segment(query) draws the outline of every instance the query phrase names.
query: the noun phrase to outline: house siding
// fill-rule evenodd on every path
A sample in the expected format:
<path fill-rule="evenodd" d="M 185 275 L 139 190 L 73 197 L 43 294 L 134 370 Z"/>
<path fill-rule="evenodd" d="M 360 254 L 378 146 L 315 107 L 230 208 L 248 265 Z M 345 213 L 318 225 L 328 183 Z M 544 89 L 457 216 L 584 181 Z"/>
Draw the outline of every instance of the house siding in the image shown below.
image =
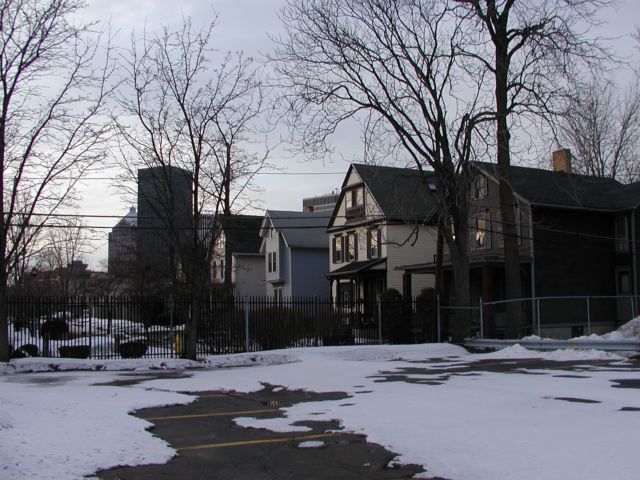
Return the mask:
<path fill-rule="evenodd" d="M 469 235 L 470 237 L 470 256 L 500 255 L 504 254 L 503 244 L 500 243 L 499 223 L 501 222 L 499 211 L 500 213 L 499 181 L 480 172 L 478 175 L 484 175 L 487 180 L 487 195 L 481 198 L 472 198 L 469 205 L 470 223 Z M 519 252 L 521 256 L 529 256 L 531 251 L 531 241 L 530 220 L 531 216 L 529 204 L 523 199 L 516 196 L 516 200 L 520 210 L 520 237 Z M 490 231 L 490 244 L 488 248 L 477 249 L 473 248 L 474 234 L 474 227 L 473 222 L 474 216 L 484 212 L 489 211 L 490 219 L 489 229 Z"/>
<path fill-rule="evenodd" d="M 264 295 L 264 256 L 260 255 L 234 255 L 233 260 L 233 271 L 234 293 L 238 297 L 253 296 L 260 296 Z"/>
<path fill-rule="evenodd" d="M 387 288 L 393 288 L 403 293 L 403 272 L 395 269 L 395 267 L 418 263 L 431 262 L 435 259 L 437 240 L 437 229 L 432 226 L 419 226 L 417 232 L 413 225 L 387 225 L 383 231 L 383 255 L 387 257 Z M 414 274 L 411 281 L 411 296 L 419 295 L 422 289 L 434 286 L 434 275 L 428 274 L 422 275 Z"/>
<path fill-rule="evenodd" d="M 536 275 L 535 285 L 537 296 L 604 296 L 616 294 L 615 278 L 616 262 L 614 238 L 614 219 L 613 214 L 538 207 L 534 207 L 534 248 Z M 547 334 L 566 337 L 570 335 L 570 325 L 584 325 L 586 321 L 586 301 L 564 301 L 543 301 L 541 308 L 543 318 L 559 325 L 554 329 L 546 329 Z M 616 312 L 615 301 L 592 301 L 590 312 L 592 323 L 615 324 Z"/>
<path fill-rule="evenodd" d="M 290 285 L 291 291 L 290 295 L 298 297 L 320 297 L 327 298 L 330 294 L 330 285 L 325 275 L 328 271 L 327 249 L 291 249 L 291 280 Z M 314 275 L 309 273 L 314 271 Z"/>

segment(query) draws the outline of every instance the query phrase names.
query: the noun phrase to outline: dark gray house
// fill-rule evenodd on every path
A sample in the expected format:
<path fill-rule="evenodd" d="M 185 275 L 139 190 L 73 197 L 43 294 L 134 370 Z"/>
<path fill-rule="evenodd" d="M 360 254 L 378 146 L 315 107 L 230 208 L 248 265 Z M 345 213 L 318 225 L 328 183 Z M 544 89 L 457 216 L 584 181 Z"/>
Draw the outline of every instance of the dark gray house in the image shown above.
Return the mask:
<path fill-rule="evenodd" d="M 588 309 L 593 333 L 608 331 L 638 313 L 637 302 L 630 297 L 638 295 L 639 278 L 638 274 L 637 241 L 640 236 L 639 222 L 640 184 L 624 185 L 613 179 L 572 174 L 570 151 L 562 150 L 554 153 L 554 170 L 512 166 L 510 173 L 516 200 L 514 206 L 521 263 L 521 274 L 526 297 L 591 296 Z M 499 205 L 499 177 L 495 165 L 478 163 L 470 210 L 470 250 L 472 297 L 474 302 L 504 299 L 504 266 L 501 211 Z M 529 331 L 536 332 L 537 307 L 540 311 L 541 335 L 563 338 L 586 334 L 587 308 L 586 300 L 548 300 L 538 302 L 524 301 L 520 304 L 526 315 Z M 504 308 L 485 308 L 485 336 L 500 336 L 504 327 Z M 435 273 L 435 261 L 422 264 L 406 265 L 399 268 L 407 274 Z M 445 255 L 443 304 L 448 305 L 452 282 L 451 263 Z"/>

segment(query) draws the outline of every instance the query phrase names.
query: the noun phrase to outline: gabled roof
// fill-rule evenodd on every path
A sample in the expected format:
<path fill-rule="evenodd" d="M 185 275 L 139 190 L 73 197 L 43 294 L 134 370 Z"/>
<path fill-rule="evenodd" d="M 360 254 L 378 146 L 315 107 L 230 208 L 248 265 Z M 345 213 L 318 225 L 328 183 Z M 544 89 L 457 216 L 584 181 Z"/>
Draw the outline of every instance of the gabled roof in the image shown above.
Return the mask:
<path fill-rule="evenodd" d="M 224 232 L 226 248 L 231 248 L 232 253 L 259 253 L 261 241 L 260 234 L 260 228 L 262 221 L 262 216 L 240 215 L 232 215 L 230 216 L 220 216 L 220 223 L 221 227 Z"/>
<path fill-rule="evenodd" d="M 267 210 L 262 225 L 262 235 L 264 236 L 265 229 L 269 227 L 268 222 L 282 235 L 287 245 L 291 248 L 328 249 L 329 245 L 328 237 L 326 230 L 330 217 L 329 212 L 310 212 Z"/>
<path fill-rule="evenodd" d="M 631 185 L 624 185 L 614 179 L 559 172 L 530 167 L 510 166 L 511 184 L 515 192 L 533 205 L 608 211 L 630 208 L 638 204 L 640 197 L 640 188 L 637 184 Z M 495 178 L 499 179 L 496 164 L 477 162 L 478 167 Z"/>
<path fill-rule="evenodd" d="M 436 202 L 433 191 L 436 187 L 435 174 L 429 171 L 423 173 L 415 169 L 371 165 L 354 163 L 351 166 L 343 184 L 343 190 L 352 168 L 354 169 L 382 211 L 386 220 L 398 220 L 408 222 L 427 222 L 431 220 L 436 211 Z"/>

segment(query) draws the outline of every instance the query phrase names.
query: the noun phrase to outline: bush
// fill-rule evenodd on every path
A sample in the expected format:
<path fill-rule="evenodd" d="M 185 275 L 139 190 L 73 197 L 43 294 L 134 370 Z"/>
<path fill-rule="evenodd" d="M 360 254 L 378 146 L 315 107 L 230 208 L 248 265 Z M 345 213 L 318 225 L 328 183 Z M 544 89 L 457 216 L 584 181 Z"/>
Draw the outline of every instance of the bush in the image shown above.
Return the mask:
<path fill-rule="evenodd" d="M 122 358 L 140 358 L 144 356 L 148 348 L 146 342 L 142 341 L 128 341 L 130 342 L 120 343 L 119 348 L 120 354 Z"/>
<path fill-rule="evenodd" d="M 9 348 L 10 352 L 10 358 L 12 359 L 25 358 L 27 357 L 26 353 L 25 353 L 19 349 L 14 349 L 10 344 Z"/>
<path fill-rule="evenodd" d="M 17 350 L 25 354 L 26 356 L 31 357 L 35 357 L 39 356 L 39 347 L 33 344 L 25 344 L 21 346 L 17 349 Z"/>
<path fill-rule="evenodd" d="M 382 317 L 383 335 L 387 338 L 390 343 L 406 343 L 410 336 L 410 326 L 403 311 L 403 298 L 399 291 L 395 289 L 386 289 L 381 296 L 381 311 Z"/>
<path fill-rule="evenodd" d="M 44 322 L 40 329 L 40 335 L 45 338 L 53 340 L 62 340 L 66 338 L 69 332 L 68 325 L 64 319 L 52 319 Z"/>
<path fill-rule="evenodd" d="M 60 357 L 65 358 L 87 359 L 90 356 L 91 350 L 89 345 L 74 345 L 72 346 L 59 346 L 58 350 Z"/>

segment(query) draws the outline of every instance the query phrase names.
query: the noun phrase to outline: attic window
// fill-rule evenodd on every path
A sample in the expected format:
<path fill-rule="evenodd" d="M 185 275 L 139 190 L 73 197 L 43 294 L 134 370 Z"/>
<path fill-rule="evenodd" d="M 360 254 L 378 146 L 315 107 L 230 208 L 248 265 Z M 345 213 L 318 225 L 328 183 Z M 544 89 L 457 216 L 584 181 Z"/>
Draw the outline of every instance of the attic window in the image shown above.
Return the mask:
<path fill-rule="evenodd" d="M 349 217 L 360 216 L 364 215 L 364 188 L 361 186 L 345 191 L 345 201 L 346 215 Z"/>
<path fill-rule="evenodd" d="M 435 192 L 436 190 L 436 184 L 431 182 L 429 182 L 428 185 L 428 187 L 431 192 Z"/>
<path fill-rule="evenodd" d="M 486 197 L 488 193 L 488 184 L 487 179 L 483 174 L 478 174 L 475 179 L 472 190 L 474 199 L 478 199 Z"/>

